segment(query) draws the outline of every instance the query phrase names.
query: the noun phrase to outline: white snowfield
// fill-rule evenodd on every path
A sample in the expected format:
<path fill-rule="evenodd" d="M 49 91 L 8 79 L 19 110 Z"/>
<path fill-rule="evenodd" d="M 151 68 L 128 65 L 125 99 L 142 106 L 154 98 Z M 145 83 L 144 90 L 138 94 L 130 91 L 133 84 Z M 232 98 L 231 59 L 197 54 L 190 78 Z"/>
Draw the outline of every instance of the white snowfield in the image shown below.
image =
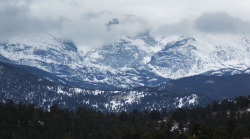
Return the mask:
<path fill-rule="evenodd" d="M 6 43 L 0 43 L 0 54 L 6 58 L 18 64 L 32 66 L 44 70 L 69 81 L 76 79 L 80 81 L 84 81 L 94 83 L 105 83 L 114 86 L 124 88 L 130 88 L 138 86 L 153 86 L 162 83 L 159 78 L 165 78 L 176 79 L 189 76 L 201 74 L 211 71 L 215 71 L 211 74 L 221 73 L 220 68 L 225 71 L 232 70 L 232 74 L 236 74 L 243 70 L 246 73 L 250 73 L 250 40 L 249 36 L 230 35 L 196 35 L 191 37 L 175 36 L 171 36 L 151 38 L 150 36 L 130 37 L 125 37 L 112 44 L 86 52 L 81 52 L 73 45 L 61 39 L 49 35 L 45 35 L 28 39 L 16 39 Z"/>

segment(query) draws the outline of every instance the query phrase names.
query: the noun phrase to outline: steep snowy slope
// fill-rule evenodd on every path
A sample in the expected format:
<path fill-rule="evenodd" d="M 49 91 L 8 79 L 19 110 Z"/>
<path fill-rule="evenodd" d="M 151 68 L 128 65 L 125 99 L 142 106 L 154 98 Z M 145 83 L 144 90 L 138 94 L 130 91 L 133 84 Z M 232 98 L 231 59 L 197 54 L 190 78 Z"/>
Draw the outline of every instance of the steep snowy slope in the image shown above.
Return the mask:
<path fill-rule="evenodd" d="M 69 82 L 73 85 L 90 88 L 110 89 L 119 88 L 131 88 L 139 86 L 156 86 L 168 81 L 170 79 L 176 79 L 200 74 L 209 75 L 217 75 L 243 73 L 250 73 L 250 42 L 248 37 L 235 35 L 221 36 L 217 35 L 211 36 L 203 36 L 195 35 L 191 37 L 176 36 L 172 36 L 152 38 L 147 32 L 134 37 L 125 37 L 118 40 L 112 44 L 106 45 L 101 48 L 88 51 L 84 54 L 78 51 L 77 47 L 71 42 L 56 38 L 52 36 L 42 36 L 34 38 L 30 40 L 16 40 L 6 43 L 0 43 L 0 60 L 12 63 L 31 66 L 44 70 L 64 80 L 65 84 Z"/>
<path fill-rule="evenodd" d="M 153 55 L 150 62 L 149 61 L 149 66 L 157 73 L 163 77 L 175 79 L 204 73 L 210 71 L 216 71 L 222 69 L 230 69 L 239 70 L 239 71 L 248 69 L 250 66 L 250 43 L 246 38 L 242 38 L 237 36 L 228 36 L 224 38 L 220 36 L 201 37 L 197 36 L 194 38 L 187 38 L 181 39 L 177 41 L 168 43 L 163 50 L 160 51 Z"/>

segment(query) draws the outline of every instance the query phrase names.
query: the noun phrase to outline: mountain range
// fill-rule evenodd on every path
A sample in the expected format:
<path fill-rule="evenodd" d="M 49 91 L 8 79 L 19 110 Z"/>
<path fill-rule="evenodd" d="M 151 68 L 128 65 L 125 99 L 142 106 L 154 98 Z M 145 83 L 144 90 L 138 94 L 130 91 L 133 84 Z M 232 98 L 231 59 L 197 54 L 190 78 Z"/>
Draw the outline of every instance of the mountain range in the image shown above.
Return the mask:
<path fill-rule="evenodd" d="M 40 36 L 30 39 L 15 39 L 8 42 L 4 42 L 0 43 L 1 78 L 1 100 L 10 99 L 17 101 L 23 101 L 27 103 L 34 103 L 38 106 L 47 109 L 52 105 L 56 103 L 63 107 L 67 107 L 74 110 L 79 106 L 85 106 L 97 109 L 103 111 L 112 111 L 119 112 L 123 110 L 131 111 L 135 108 L 142 110 L 145 109 L 159 109 L 164 108 L 171 109 L 179 107 L 189 107 L 205 105 L 215 100 L 220 100 L 226 98 L 231 98 L 240 95 L 250 95 L 250 42 L 248 38 L 244 36 L 197 36 L 189 37 L 177 36 L 157 37 L 153 38 L 147 33 L 143 33 L 133 37 L 125 37 L 99 48 L 84 52 L 79 49 L 72 41 L 62 39 L 49 35 Z"/>
<path fill-rule="evenodd" d="M 38 68 L 54 75 L 59 80 L 68 84 L 91 89 L 95 88 L 102 89 L 112 89 L 123 88 L 125 89 L 142 86 L 156 86 L 173 79 L 177 79 L 190 76 L 203 74 L 208 75 L 218 75 L 246 73 L 250 73 L 250 42 L 248 38 L 240 36 L 226 37 L 209 37 L 205 38 L 197 36 L 191 37 L 174 36 L 153 38 L 147 32 L 134 37 L 128 37 L 122 38 L 111 44 L 85 52 L 79 51 L 73 42 L 61 39 L 48 35 L 35 37 L 31 40 L 14 40 L 10 42 L 0 44 L 0 53 L 2 62 L 7 59 L 10 63 Z M 56 81 L 54 77 L 50 79 Z"/>

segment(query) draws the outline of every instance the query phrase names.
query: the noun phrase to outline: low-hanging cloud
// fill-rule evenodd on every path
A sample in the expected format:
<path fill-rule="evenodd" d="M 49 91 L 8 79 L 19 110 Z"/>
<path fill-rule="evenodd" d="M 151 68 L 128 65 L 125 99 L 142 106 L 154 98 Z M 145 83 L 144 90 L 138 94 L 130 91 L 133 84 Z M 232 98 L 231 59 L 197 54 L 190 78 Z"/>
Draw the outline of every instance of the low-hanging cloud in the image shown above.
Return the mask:
<path fill-rule="evenodd" d="M 179 22 L 171 24 L 164 24 L 160 26 L 155 30 L 151 32 L 152 34 L 157 36 L 158 35 L 180 35 L 178 34 L 185 35 L 189 35 L 193 33 L 194 32 L 193 25 L 193 21 L 194 23 L 193 19 L 184 19 Z"/>
<path fill-rule="evenodd" d="M 195 18 L 187 18 L 175 23 L 169 24 L 164 24 L 156 28 L 153 32 L 154 35 L 179 35 L 190 36 L 194 34 L 200 33 L 211 34 L 249 34 L 250 32 L 250 21 L 245 21 L 237 17 L 232 16 L 226 12 L 206 12 L 204 13 L 203 13 L 199 16 Z"/>
<path fill-rule="evenodd" d="M 103 44 L 112 42 L 124 36 L 133 36 L 146 31 L 155 36 L 162 35 L 191 35 L 195 33 L 250 33 L 250 23 L 247 18 L 232 16 L 232 12 L 208 12 L 200 11 L 197 9 L 189 8 L 189 2 L 183 2 L 182 8 L 179 8 L 179 2 L 160 0 L 160 2 L 145 1 L 141 0 L 136 2 L 131 0 L 126 2 L 118 2 L 114 0 L 108 0 L 107 2 L 100 6 L 100 2 L 96 0 L 82 0 L 78 1 L 68 0 L 56 0 L 52 1 L 46 0 L 0 0 L 0 42 L 8 40 L 14 37 L 30 36 L 42 34 L 53 34 L 53 35 L 74 41 L 79 47 L 90 49 L 94 47 L 101 47 Z M 191 0 L 196 4 L 203 3 L 197 0 Z M 169 5 L 173 5 L 167 8 L 164 6 Z M 239 16 L 243 14 L 235 14 Z M 210 11 L 217 11 L 216 9 Z M 210 7 L 214 7 L 212 4 Z"/>
<path fill-rule="evenodd" d="M 216 12 L 214 13 L 204 13 L 196 19 L 194 26 L 199 31 L 209 33 L 250 33 L 250 22 L 248 21 L 244 21 L 237 17 L 234 17 L 225 12 Z"/>
<path fill-rule="evenodd" d="M 11 38 L 16 37 L 31 36 L 35 34 L 40 34 L 54 31 L 59 30 L 64 20 L 63 18 L 58 18 L 57 20 L 53 20 L 49 18 L 45 18 L 45 19 L 30 15 L 30 8 L 29 6 L 25 4 L 21 5 L 17 4 L 15 1 L 11 3 L 0 1 L 0 28 L 1 32 L 0 33 L 1 41 L 6 41 L 10 39 Z"/>
<path fill-rule="evenodd" d="M 95 11 L 83 10 L 82 12 L 72 16 L 73 17 L 64 15 L 51 18 L 51 16 L 41 16 L 33 13 L 30 3 L 35 2 L 31 0 L 23 0 L 22 3 L 18 3 L 18 1 L 14 0 L 6 1 L 0 0 L 0 38 L 0 42 L 8 41 L 17 38 L 19 39 L 23 37 L 28 38 L 26 37 L 38 36 L 41 34 L 51 34 L 65 39 L 69 39 L 73 41 L 80 47 L 86 48 L 87 50 L 96 47 L 101 47 L 103 44 L 112 42 L 116 40 L 121 37 L 126 36 L 134 35 L 145 30 L 146 30 L 147 26 L 146 22 L 136 16 L 130 15 L 125 15 L 119 14 L 114 16 L 112 12 L 107 10 L 101 11 Z M 118 22 L 113 22 L 108 25 L 109 30 L 107 30 L 107 24 L 113 19 L 117 19 Z"/>
<path fill-rule="evenodd" d="M 91 18 L 86 18 L 86 14 L 83 14 L 80 19 L 67 20 L 63 25 L 61 29 L 61 33 L 59 33 L 61 36 L 74 41 L 77 45 L 85 49 L 82 50 L 88 50 L 91 48 L 100 47 L 107 43 L 111 43 L 115 41 L 121 37 L 127 36 L 131 36 L 135 35 L 139 32 L 141 32 L 145 30 L 148 30 L 149 27 L 146 22 L 140 19 L 139 17 L 131 15 L 122 15 L 114 16 L 110 13 L 104 12 L 98 12 L 103 14 L 93 13 L 90 14 L 96 16 L 91 16 Z"/>

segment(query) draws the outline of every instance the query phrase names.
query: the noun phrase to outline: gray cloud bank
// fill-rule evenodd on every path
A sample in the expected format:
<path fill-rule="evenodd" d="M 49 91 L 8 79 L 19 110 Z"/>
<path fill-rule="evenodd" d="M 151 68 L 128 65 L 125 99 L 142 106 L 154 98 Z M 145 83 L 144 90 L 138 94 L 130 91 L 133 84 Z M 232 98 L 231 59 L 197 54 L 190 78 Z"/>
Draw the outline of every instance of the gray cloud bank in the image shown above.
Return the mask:
<path fill-rule="evenodd" d="M 232 34 L 249 34 L 250 32 L 250 21 L 245 21 L 240 19 L 240 18 L 232 16 L 225 12 L 207 12 L 202 14 L 196 18 L 192 19 L 185 19 L 173 24 L 165 24 L 161 26 L 157 29 L 156 33 L 167 35 L 171 34 L 188 35 L 192 35 L 193 33 L 197 33 L 218 34 L 223 34 L 227 33 Z"/>
<path fill-rule="evenodd" d="M 75 42 L 80 46 L 90 48 L 103 45 L 105 43 L 111 42 L 123 36 L 132 36 L 145 31 L 150 31 L 151 35 L 192 35 L 192 33 L 196 33 L 221 34 L 225 33 L 240 34 L 250 34 L 250 22 L 243 20 L 236 16 L 233 16 L 226 12 L 208 12 L 202 13 L 198 16 L 195 16 L 190 18 L 180 19 L 179 22 L 170 24 L 158 23 L 154 20 L 148 21 L 142 16 L 137 16 L 130 13 L 116 13 L 112 10 L 102 10 L 102 9 L 94 11 L 88 10 L 84 10 L 80 13 L 76 12 L 72 13 L 72 17 L 62 15 L 53 17 L 49 16 L 41 16 L 38 14 L 34 14 L 30 5 L 35 2 L 32 0 L 0 0 L 0 41 L 6 41 L 14 37 L 44 34 L 56 34 L 62 37 L 73 40 Z M 47 11 L 40 11 L 41 14 Z"/>
<path fill-rule="evenodd" d="M 31 35 L 45 33 L 60 30 L 61 26 L 63 23 L 64 18 L 61 18 L 57 20 L 53 20 L 49 18 L 41 18 L 34 16 L 31 15 L 29 6 L 24 4 L 25 5 L 18 5 L 15 1 L 11 4 L 3 1 L 0 1 L 0 33 L 1 41 L 7 40 L 10 38 L 18 36 L 27 36 Z"/>
<path fill-rule="evenodd" d="M 200 31 L 210 33 L 250 33 L 250 22 L 248 21 L 244 21 L 237 17 L 230 16 L 228 13 L 224 12 L 218 12 L 214 13 L 205 13 L 198 17 L 195 22 L 195 28 L 199 30 Z"/>

